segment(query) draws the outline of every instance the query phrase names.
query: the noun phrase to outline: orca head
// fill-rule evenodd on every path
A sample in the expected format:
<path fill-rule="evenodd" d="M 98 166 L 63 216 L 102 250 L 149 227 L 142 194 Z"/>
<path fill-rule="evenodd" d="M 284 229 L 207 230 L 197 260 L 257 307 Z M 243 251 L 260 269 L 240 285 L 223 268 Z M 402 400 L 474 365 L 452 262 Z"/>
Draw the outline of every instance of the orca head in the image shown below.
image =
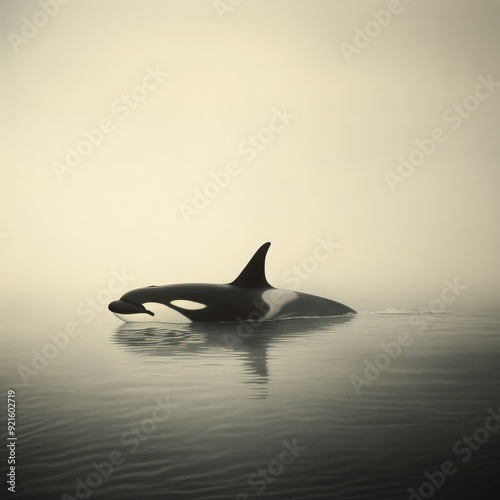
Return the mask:
<path fill-rule="evenodd" d="M 152 286 L 138 289 L 127 292 L 118 300 L 113 301 L 108 305 L 108 309 L 112 312 L 119 318 L 126 322 L 142 322 L 155 321 L 154 312 L 146 308 L 143 304 L 148 302 L 148 288 L 156 288 L 153 284 Z"/>
<path fill-rule="evenodd" d="M 180 323 L 189 323 L 191 320 L 181 312 L 205 308 L 207 305 L 191 300 L 184 300 L 177 298 L 178 294 L 179 286 L 174 285 L 166 286 L 160 286 L 152 285 L 147 287 L 137 289 L 127 292 L 118 300 L 113 301 L 108 305 L 108 309 L 125 322 L 157 322 Z"/>

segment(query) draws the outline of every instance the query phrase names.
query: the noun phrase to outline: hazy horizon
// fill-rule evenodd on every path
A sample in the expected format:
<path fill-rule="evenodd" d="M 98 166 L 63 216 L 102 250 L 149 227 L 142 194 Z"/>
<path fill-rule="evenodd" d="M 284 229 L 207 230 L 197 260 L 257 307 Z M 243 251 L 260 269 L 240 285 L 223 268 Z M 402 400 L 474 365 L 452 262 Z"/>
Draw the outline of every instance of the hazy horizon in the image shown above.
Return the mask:
<path fill-rule="evenodd" d="M 124 288 L 184 282 L 227 282 L 234 279 L 261 244 L 271 240 L 266 273 L 272 285 L 324 296 L 361 310 L 417 309 L 440 297 L 446 279 L 468 287 L 449 307 L 497 307 L 500 303 L 499 169 L 500 93 L 500 5 L 495 1 L 387 2 L 253 0 L 221 12 L 212 0 L 180 1 L 95 1 L 58 3 L 18 0 L 2 2 L 2 168 L 0 239 L 2 298 L 23 305 L 25 296 L 71 308 L 106 287 L 114 271 L 126 270 L 132 277 Z M 335 249 L 325 259 L 312 264 L 319 239 L 335 242 Z M 313 270 L 304 278 L 289 279 L 306 260 Z M 400 168 L 401 156 L 421 165 Z M 398 12 L 387 15 L 389 5 L 399 5 Z"/>

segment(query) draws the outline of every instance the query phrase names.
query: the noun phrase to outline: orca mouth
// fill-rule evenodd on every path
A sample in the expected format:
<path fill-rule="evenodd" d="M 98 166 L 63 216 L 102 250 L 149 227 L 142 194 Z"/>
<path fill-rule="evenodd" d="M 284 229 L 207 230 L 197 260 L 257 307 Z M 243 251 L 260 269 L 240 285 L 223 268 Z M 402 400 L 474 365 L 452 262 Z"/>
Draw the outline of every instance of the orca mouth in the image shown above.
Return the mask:
<path fill-rule="evenodd" d="M 154 313 L 148 310 L 141 304 L 137 304 L 126 300 L 121 299 L 111 302 L 108 306 L 108 308 L 111 312 L 121 314 L 132 314 L 145 313 L 154 316 Z"/>

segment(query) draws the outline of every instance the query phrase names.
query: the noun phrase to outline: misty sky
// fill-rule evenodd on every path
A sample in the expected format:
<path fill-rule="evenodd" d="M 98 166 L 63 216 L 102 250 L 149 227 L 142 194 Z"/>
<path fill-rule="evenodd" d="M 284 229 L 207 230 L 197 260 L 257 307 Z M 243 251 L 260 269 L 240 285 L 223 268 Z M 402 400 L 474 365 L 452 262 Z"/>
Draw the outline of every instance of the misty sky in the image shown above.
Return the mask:
<path fill-rule="evenodd" d="M 289 289 L 291 274 L 299 290 L 341 301 L 358 310 L 425 307 L 440 294 L 445 279 L 457 279 L 468 288 L 451 307 L 494 306 L 500 303 L 499 163 L 500 143 L 500 4 L 494 0 L 355 1 L 349 0 L 245 0 L 231 8 L 229 0 L 73 0 L 63 5 L 55 1 L 3 0 L 0 5 L 1 47 L 1 111 L 2 135 L 0 242 L 2 296 L 23 302 L 23 294 L 74 304 L 105 287 L 114 269 L 131 273 L 130 288 L 153 284 L 232 281 L 262 242 L 272 241 L 266 268 L 271 284 Z M 312 263 L 319 238 L 337 244 L 327 259 Z M 312 271 L 298 281 L 294 268 L 306 260 Z M 420 165 L 401 167 L 401 156 Z M 223 188 L 214 184 L 215 173 Z"/>

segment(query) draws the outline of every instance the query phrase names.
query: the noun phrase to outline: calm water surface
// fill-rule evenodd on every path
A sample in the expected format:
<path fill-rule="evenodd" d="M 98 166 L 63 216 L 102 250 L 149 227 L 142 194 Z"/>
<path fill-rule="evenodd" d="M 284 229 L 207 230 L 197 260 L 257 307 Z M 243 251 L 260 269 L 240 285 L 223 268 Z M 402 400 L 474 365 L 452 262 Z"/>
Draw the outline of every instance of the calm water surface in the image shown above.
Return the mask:
<path fill-rule="evenodd" d="M 82 318 L 18 318 L 14 311 L 5 307 L 0 317 L 3 344 L 1 371 L 2 394 L 10 388 L 16 389 L 17 410 L 16 493 L 9 498 L 28 499 L 90 498 L 95 499 L 380 499 L 437 498 L 500 499 L 500 434 L 491 415 L 500 413 L 500 314 L 491 310 L 448 311 L 423 318 L 410 311 L 367 312 L 346 318 L 286 320 L 258 325 L 249 334 L 232 324 L 168 325 L 124 325 L 105 311 L 87 325 Z M 70 321 L 75 321 L 82 332 L 74 338 L 59 336 L 60 347 L 54 347 L 55 336 Z M 438 472 L 446 460 L 448 475 Z M 5 415 L 1 431 L 5 443 Z M 410 497 L 410 487 L 420 496 Z"/>

